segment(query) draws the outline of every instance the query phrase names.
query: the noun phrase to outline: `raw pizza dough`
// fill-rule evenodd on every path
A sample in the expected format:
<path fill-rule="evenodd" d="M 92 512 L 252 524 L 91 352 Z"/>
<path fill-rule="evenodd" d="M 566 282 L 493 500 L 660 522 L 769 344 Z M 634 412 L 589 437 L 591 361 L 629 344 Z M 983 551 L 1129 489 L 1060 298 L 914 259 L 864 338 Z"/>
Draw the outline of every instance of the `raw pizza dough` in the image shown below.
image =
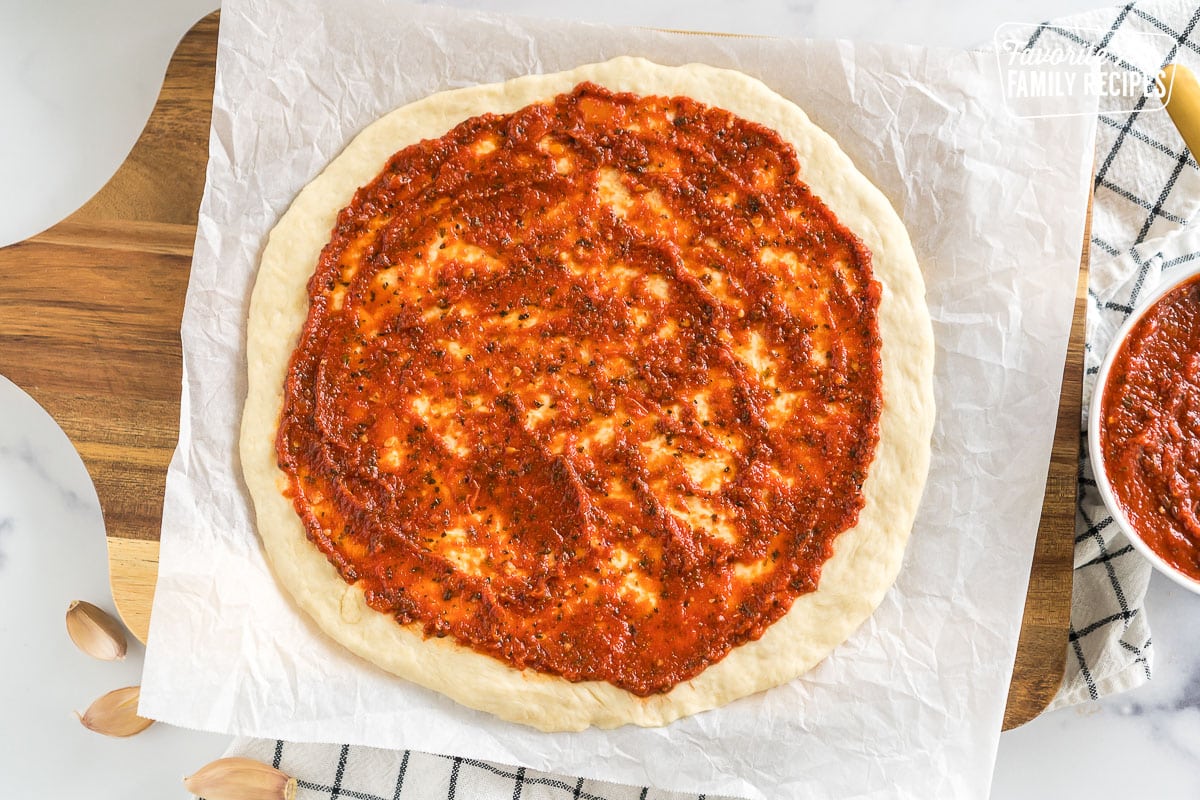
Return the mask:
<path fill-rule="evenodd" d="M 921 274 L 906 231 L 886 198 L 855 167 L 839 147 L 796 106 L 745 74 L 697 64 L 671 68 L 628 57 L 558 73 L 445 92 L 397 109 L 370 125 L 301 192 L 270 234 L 252 296 L 247 333 L 249 385 L 240 442 L 244 475 L 255 505 L 259 532 L 277 579 L 327 634 L 357 655 L 393 673 L 444 694 L 465 705 L 547 731 L 628 725 L 657 726 L 793 680 L 814 666 L 855 631 L 876 608 L 897 575 L 928 471 L 934 410 L 932 390 L 933 340 Z M 732 650 L 725 658 L 667 692 L 642 698 L 605 682 L 571 682 L 553 675 L 517 669 L 444 638 L 424 638 L 416 625 L 404 627 L 366 605 L 362 591 L 345 583 L 321 552 L 307 540 L 303 524 L 283 492 L 288 479 L 277 465 L 275 440 L 289 360 L 308 312 L 307 282 L 342 208 L 349 204 L 357 188 L 372 180 L 393 153 L 419 140 L 439 137 L 463 120 L 482 113 L 505 114 L 572 89 L 582 81 L 643 95 L 683 95 L 772 128 L 795 148 L 804 182 L 872 252 L 874 278 L 883 286 L 877 319 L 882 340 L 883 402 L 878 446 L 863 491 L 865 502 L 857 525 L 836 538 L 834 555 L 824 564 L 818 590 L 797 597 L 789 612 L 758 638 Z"/>

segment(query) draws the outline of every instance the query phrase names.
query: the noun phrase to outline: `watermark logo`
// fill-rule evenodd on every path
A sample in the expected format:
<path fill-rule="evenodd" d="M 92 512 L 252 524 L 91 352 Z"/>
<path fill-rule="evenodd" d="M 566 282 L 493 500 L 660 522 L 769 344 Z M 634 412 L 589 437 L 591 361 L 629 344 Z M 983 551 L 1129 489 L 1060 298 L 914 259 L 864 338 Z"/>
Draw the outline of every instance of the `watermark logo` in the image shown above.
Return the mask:
<path fill-rule="evenodd" d="M 1004 23 L 995 33 L 995 49 L 1003 95 L 1009 112 L 1019 117 L 1048 117 L 1140 111 L 1161 111 L 1171 89 L 1170 82 L 1159 70 L 1173 42 L 1170 36 L 1120 30 L 1078 28 L 1046 24 Z"/>

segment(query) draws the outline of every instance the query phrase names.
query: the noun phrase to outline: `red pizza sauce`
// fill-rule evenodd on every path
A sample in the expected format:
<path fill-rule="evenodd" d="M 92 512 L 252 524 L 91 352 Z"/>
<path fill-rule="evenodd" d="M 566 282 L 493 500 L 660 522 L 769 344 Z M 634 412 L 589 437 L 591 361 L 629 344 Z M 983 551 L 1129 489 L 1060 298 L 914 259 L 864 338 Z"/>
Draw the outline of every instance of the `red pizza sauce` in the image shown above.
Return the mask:
<path fill-rule="evenodd" d="M 875 315 L 880 295 L 865 248 L 804 185 L 794 149 L 771 130 L 686 98 L 640 97 L 581 83 L 574 91 L 509 114 L 479 116 L 397 153 L 341 214 L 309 285 L 311 305 L 287 377 L 276 452 L 309 537 L 373 608 L 504 662 L 574 680 L 603 680 L 642 696 L 665 691 L 700 672 L 780 619 L 797 596 L 815 589 L 838 534 L 854 525 L 864 502 L 861 489 L 876 446 L 881 402 L 880 336 Z"/>
<path fill-rule="evenodd" d="M 1173 289 L 1153 304 L 1130 330 L 1111 365 L 1102 400 L 1103 418 L 1099 433 L 1105 469 L 1112 491 L 1124 514 L 1145 543 L 1173 567 L 1192 578 L 1200 581 L 1200 275 Z"/>

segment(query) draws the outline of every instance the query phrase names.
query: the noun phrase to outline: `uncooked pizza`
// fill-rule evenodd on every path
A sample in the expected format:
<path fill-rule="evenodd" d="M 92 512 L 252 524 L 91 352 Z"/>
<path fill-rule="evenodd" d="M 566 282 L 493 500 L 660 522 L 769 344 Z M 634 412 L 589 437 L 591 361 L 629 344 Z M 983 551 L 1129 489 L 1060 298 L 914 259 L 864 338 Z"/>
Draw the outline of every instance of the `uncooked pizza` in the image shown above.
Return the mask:
<path fill-rule="evenodd" d="M 248 329 L 249 390 L 242 434 L 243 462 L 263 541 L 278 580 L 329 635 L 373 663 L 476 708 L 548 730 L 659 724 L 786 682 L 812 667 L 862 624 L 895 578 L 927 472 L 932 417 L 932 339 L 921 279 L 905 230 L 887 201 L 796 106 L 743 74 L 697 65 L 671 68 L 626 58 L 564 72 L 440 94 L 393 112 L 368 128 L 301 193 L 270 235 L 253 296 Z"/>

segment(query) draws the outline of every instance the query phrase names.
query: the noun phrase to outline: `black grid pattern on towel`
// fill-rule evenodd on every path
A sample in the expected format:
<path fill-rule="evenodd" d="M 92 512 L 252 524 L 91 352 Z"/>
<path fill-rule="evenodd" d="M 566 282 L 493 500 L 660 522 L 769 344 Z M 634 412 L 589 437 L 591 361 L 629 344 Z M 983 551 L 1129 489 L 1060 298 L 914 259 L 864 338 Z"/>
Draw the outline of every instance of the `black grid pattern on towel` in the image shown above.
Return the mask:
<path fill-rule="evenodd" d="M 1142 98 L 1132 110 L 1100 109 L 1097 139 L 1089 317 L 1102 317 L 1105 325 L 1089 325 L 1080 458 L 1074 593 L 1063 691 L 1075 699 L 1098 698 L 1115 686 L 1127 686 L 1150 678 L 1152 642 L 1142 603 L 1150 569 L 1122 535 L 1101 501 L 1087 450 L 1086 409 L 1099 365 L 1109 344 L 1107 337 L 1132 311 L 1159 277 L 1200 257 L 1200 253 L 1163 253 L 1158 244 L 1195 214 L 1195 200 L 1179 188 L 1183 177 L 1192 178 L 1199 168 L 1155 98 Z M 1040 25 L 1027 44 L 1035 49 L 1064 43 L 1090 47 L 1095 54 L 1122 69 L 1131 69 L 1133 59 L 1121 51 L 1120 33 L 1157 34 L 1165 45 L 1160 67 L 1177 60 L 1195 64 L 1200 53 L 1197 37 L 1200 9 L 1185 4 L 1131 3 L 1111 10 L 1108 28 L 1083 34 L 1074 20 Z M 1097 264 L 1122 258 L 1134 268 L 1122 285 L 1099 294 L 1095 289 Z"/>
<path fill-rule="evenodd" d="M 473 800 L 481 798 L 512 798 L 516 800 L 722 800 L 713 796 L 665 792 L 652 789 L 563 776 L 465 758 L 406 751 L 397 751 L 360 747 L 289 743 L 282 741 L 243 739 L 236 741 L 230 753 L 268 763 L 297 778 L 297 800 L 400 800 L 407 797 L 422 800 Z M 337 752 L 337 760 L 329 759 L 332 752 Z"/>

